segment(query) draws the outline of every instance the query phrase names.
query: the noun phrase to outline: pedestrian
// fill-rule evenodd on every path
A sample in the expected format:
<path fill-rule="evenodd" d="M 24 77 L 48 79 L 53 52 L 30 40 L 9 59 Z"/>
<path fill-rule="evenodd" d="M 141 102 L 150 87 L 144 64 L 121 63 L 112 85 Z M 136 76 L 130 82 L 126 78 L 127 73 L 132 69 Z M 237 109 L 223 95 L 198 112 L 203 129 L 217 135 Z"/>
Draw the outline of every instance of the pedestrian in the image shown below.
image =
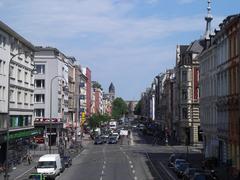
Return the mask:
<path fill-rule="evenodd" d="M 27 156 L 27 160 L 29 165 L 31 164 L 32 158 L 30 152 Z"/>

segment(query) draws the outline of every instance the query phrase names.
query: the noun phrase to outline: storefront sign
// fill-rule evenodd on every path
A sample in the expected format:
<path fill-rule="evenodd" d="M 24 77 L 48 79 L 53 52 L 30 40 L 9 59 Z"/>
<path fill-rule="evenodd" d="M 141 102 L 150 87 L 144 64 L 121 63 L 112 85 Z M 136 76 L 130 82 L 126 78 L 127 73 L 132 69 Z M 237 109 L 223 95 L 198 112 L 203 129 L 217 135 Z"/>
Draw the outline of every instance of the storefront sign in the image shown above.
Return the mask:
<path fill-rule="evenodd" d="M 21 138 L 25 138 L 34 136 L 42 134 L 42 130 L 40 129 L 34 129 L 32 130 L 26 130 L 15 132 L 10 132 L 9 137 L 10 140 L 12 140 Z"/>

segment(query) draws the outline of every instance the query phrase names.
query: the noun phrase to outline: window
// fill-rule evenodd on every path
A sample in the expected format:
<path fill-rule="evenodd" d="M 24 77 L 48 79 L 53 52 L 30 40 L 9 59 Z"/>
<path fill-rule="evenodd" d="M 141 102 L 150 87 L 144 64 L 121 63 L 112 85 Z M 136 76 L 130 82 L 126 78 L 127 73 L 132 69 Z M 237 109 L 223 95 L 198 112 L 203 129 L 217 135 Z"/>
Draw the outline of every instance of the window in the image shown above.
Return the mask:
<path fill-rule="evenodd" d="M 6 37 L 0 34 L 0 47 L 5 47 L 6 43 Z"/>
<path fill-rule="evenodd" d="M 45 101 L 45 95 L 43 94 L 35 94 L 34 97 L 35 102 L 38 103 L 44 103 Z"/>
<path fill-rule="evenodd" d="M 33 94 L 31 94 L 30 97 L 30 105 L 33 105 Z"/>
<path fill-rule="evenodd" d="M 38 88 L 45 88 L 45 80 L 41 79 L 37 79 L 39 80 L 35 80 L 35 87 Z"/>
<path fill-rule="evenodd" d="M 85 100 L 85 95 L 80 95 L 80 99 Z"/>
<path fill-rule="evenodd" d="M 61 113 L 61 99 L 58 99 L 58 113 Z"/>
<path fill-rule="evenodd" d="M 21 70 L 19 68 L 18 70 L 18 81 L 22 82 L 21 74 Z"/>
<path fill-rule="evenodd" d="M 44 117 L 45 111 L 44 113 L 44 109 L 35 109 L 35 116 L 38 117 Z"/>
<path fill-rule="evenodd" d="M 21 100 L 21 92 L 18 92 L 17 95 L 17 101 L 20 105 L 22 103 Z"/>
<path fill-rule="evenodd" d="M 182 119 L 187 119 L 188 117 L 188 112 L 187 108 L 182 108 Z"/>
<path fill-rule="evenodd" d="M 81 82 L 80 85 L 80 87 L 85 87 L 85 83 Z"/>
<path fill-rule="evenodd" d="M 187 81 L 187 71 L 183 71 L 182 74 L 182 81 Z"/>
<path fill-rule="evenodd" d="M 38 74 L 45 74 L 45 65 L 40 64 L 36 64 L 38 65 L 35 65 L 36 70 Z"/>
<path fill-rule="evenodd" d="M 11 78 L 14 78 L 14 67 L 12 66 L 10 66 L 10 72 L 9 73 Z"/>
<path fill-rule="evenodd" d="M 10 101 L 13 102 L 14 100 L 14 90 L 10 90 Z"/>
<path fill-rule="evenodd" d="M 24 82 L 27 83 L 28 83 L 28 72 L 25 72 L 24 77 Z"/>
<path fill-rule="evenodd" d="M 28 104 L 27 93 L 24 93 L 24 104 L 27 105 Z"/>
<path fill-rule="evenodd" d="M 188 96 L 187 94 L 187 90 L 185 89 L 183 89 L 182 92 L 182 100 L 187 100 Z"/>

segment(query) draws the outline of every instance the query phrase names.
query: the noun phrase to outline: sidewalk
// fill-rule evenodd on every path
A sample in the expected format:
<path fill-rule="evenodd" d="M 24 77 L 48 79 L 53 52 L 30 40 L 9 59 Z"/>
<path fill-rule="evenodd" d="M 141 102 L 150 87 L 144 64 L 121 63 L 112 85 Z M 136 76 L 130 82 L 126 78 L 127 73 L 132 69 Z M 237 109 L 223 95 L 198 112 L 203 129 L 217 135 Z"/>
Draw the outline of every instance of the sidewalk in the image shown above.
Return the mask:
<path fill-rule="evenodd" d="M 24 175 L 29 173 L 30 172 L 35 170 L 34 168 L 37 164 L 39 157 L 45 154 L 47 154 L 49 153 L 49 149 L 47 147 L 46 149 L 42 146 L 40 146 L 34 150 L 30 150 L 30 152 L 32 156 L 33 159 L 31 164 L 29 165 L 27 161 L 25 161 L 17 166 L 10 169 L 9 170 L 9 180 L 14 180 L 25 179 Z M 82 148 L 85 148 L 91 141 L 91 139 L 89 135 L 84 134 L 84 136 L 82 139 Z M 70 144 L 68 144 L 67 149 L 73 156 L 73 157 L 76 156 L 76 151 L 75 153 L 74 149 L 70 149 Z M 58 147 L 56 146 L 52 146 L 52 153 L 58 153 Z M 0 175 L 0 180 L 4 180 L 4 173 L 3 173 L 1 174 Z M 77 151 L 77 153 L 80 153 L 82 151 Z"/>

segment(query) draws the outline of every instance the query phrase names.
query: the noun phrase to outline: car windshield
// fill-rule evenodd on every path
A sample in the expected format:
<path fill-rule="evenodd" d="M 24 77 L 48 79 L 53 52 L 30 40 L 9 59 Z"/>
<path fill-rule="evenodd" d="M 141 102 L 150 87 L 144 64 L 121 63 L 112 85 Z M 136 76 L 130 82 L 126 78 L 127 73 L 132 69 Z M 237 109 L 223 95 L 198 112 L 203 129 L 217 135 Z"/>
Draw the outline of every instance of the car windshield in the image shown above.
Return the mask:
<path fill-rule="evenodd" d="M 41 174 L 31 174 L 28 179 L 35 180 L 43 180 L 41 178 Z"/>
<path fill-rule="evenodd" d="M 180 165 L 182 163 L 186 162 L 186 161 L 182 159 L 179 159 L 175 161 L 176 165 Z"/>
<path fill-rule="evenodd" d="M 55 168 L 56 166 L 56 161 L 39 161 L 37 167 L 40 168 Z"/>

